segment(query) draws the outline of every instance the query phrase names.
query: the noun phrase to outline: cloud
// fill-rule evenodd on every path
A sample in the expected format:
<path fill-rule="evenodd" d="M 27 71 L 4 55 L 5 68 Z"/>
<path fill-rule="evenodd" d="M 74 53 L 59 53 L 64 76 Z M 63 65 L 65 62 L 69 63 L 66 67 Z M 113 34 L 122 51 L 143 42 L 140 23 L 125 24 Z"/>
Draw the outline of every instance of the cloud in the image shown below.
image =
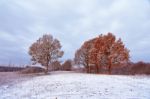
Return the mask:
<path fill-rule="evenodd" d="M 0 64 L 7 64 L 10 60 L 16 64 L 25 64 L 30 62 L 28 53 L 28 49 L 31 44 L 37 39 L 45 33 L 50 33 L 56 38 L 58 38 L 63 46 L 63 50 L 65 51 L 65 55 L 63 58 L 63 60 L 70 58 L 73 58 L 75 50 L 79 48 L 84 41 L 94 37 L 102 33 L 113 32 L 118 38 L 121 37 L 128 49 L 130 49 L 131 53 L 131 60 L 136 61 L 142 60 L 146 61 L 150 61 L 150 52 L 149 50 L 150 46 L 148 42 L 150 42 L 150 36 L 149 32 L 150 22 L 149 18 L 150 14 L 150 4 L 149 0 L 140 1 L 134 0 L 90 0 L 57 0 L 53 1 L 49 0 L 1 0 L 0 3 L 0 55 L 1 53 L 0 60 Z"/>

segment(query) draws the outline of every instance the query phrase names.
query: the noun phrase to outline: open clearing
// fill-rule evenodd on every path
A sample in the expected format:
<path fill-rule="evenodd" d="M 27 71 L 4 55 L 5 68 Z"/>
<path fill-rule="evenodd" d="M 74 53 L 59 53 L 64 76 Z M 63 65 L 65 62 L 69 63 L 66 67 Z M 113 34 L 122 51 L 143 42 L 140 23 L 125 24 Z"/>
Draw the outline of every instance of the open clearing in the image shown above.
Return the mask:
<path fill-rule="evenodd" d="M 20 78 L 19 79 L 11 80 L 6 80 L 10 78 L 4 75 L 3 75 L 3 79 L 1 79 L 2 76 L 0 76 L 0 81 L 1 80 L 4 80 L 4 76 L 6 81 L 12 81 L 9 83 L 1 84 L 0 87 L 0 99 L 150 99 L 150 77 L 148 76 L 127 76 L 107 75 L 86 74 L 79 73 L 63 72 L 53 72 L 49 75 L 33 76 L 26 77 L 25 75 L 23 76 L 19 76 Z"/>

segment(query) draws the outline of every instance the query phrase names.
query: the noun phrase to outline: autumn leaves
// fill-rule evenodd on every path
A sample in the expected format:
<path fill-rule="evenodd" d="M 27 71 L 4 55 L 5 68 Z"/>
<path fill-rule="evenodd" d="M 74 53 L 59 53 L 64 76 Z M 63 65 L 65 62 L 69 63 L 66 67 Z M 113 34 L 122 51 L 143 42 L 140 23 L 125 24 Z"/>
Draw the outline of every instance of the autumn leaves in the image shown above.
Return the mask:
<path fill-rule="evenodd" d="M 129 58 L 129 50 L 126 48 L 121 40 L 121 39 L 116 40 L 116 37 L 111 33 L 106 34 L 108 35 L 101 35 L 95 38 L 85 42 L 81 47 L 81 48 L 76 51 L 75 55 L 75 59 L 74 59 L 76 64 L 82 64 L 86 69 L 87 73 L 90 73 L 94 68 L 94 72 L 99 73 L 100 73 L 102 68 L 107 68 L 107 69 L 110 75 L 112 67 L 113 66 L 119 66 L 120 64 L 128 62 Z"/>
<path fill-rule="evenodd" d="M 38 39 L 35 43 L 33 43 L 29 49 L 29 56 L 30 54 L 32 58 L 30 59 L 32 60 L 34 64 L 39 63 L 43 66 L 45 66 L 45 73 L 48 73 L 48 68 L 53 62 L 57 61 L 57 59 L 62 57 L 64 53 L 65 52 L 61 51 L 61 45 L 59 41 L 60 40 L 58 40 L 54 38 L 53 37 L 53 36 L 49 34 L 45 34 L 44 36 L 43 34 L 43 37 Z"/>
<path fill-rule="evenodd" d="M 124 45 L 120 38 L 117 40 L 115 36 L 111 33 L 106 34 L 108 35 L 100 35 L 97 37 L 87 41 L 76 51 L 75 55 L 74 62 L 79 65 L 83 65 L 88 73 L 89 73 L 94 69 L 95 72 L 97 73 L 101 73 L 101 69 L 103 68 L 107 68 L 109 73 L 111 73 L 111 68 L 114 66 L 118 66 L 123 63 L 128 62 L 129 58 L 129 51 Z M 61 50 L 61 45 L 59 41 L 59 40 L 53 38 L 51 35 L 47 34 L 45 35 L 43 35 L 43 37 L 38 39 L 35 43 L 32 44 L 29 50 L 29 54 L 30 54 L 34 63 L 39 63 L 44 66 L 46 67 L 46 74 L 48 71 L 48 67 L 52 62 L 56 61 L 63 56 L 64 52 L 62 51 Z"/>

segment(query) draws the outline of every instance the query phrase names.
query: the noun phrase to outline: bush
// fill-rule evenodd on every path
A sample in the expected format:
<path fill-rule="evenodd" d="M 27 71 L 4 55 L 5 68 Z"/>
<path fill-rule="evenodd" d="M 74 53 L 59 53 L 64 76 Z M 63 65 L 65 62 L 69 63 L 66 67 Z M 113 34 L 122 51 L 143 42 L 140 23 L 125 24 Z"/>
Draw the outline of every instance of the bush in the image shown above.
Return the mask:
<path fill-rule="evenodd" d="M 112 72 L 114 74 L 131 75 L 142 74 L 146 74 L 146 75 L 150 74 L 150 64 L 149 63 L 145 63 L 140 61 L 141 62 L 133 63 L 129 63 L 119 68 L 114 68 Z"/>
<path fill-rule="evenodd" d="M 51 69 L 49 70 L 56 71 L 61 70 L 61 65 L 59 61 L 56 61 L 52 63 L 49 68 Z"/>
<path fill-rule="evenodd" d="M 131 74 L 150 74 L 150 64 L 142 62 L 139 62 L 135 64 L 134 65 L 131 69 L 131 71 L 130 69 Z"/>
<path fill-rule="evenodd" d="M 70 71 L 72 67 L 72 61 L 71 60 L 67 60 L 63 63 L 65 64 L 62 64 L 62 70 Z"/>
<path fill-rule="evenodd" d="M 44 69 L 40 67 L 28 67 L 20 71 L 20 73 L 24 74 L 37 73 L 45 72 L 45 69 Z"/>

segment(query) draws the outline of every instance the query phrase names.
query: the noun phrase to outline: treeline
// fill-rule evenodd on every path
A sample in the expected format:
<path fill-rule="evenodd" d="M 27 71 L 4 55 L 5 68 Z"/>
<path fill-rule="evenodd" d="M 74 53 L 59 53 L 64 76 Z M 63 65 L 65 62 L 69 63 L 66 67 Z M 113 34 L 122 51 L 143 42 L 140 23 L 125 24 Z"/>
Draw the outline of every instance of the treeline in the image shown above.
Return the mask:
<path fill-rule="evenodd" d="M 73 66 L 71 65 L 73 64 L 72 60 L 66 60 L 62 65 L 61 62 L 57 61 L 56 61 L 51 64 L 50 63 L 49 70 L 50 71 L 71 71 Z"/>
<path fill-rule="evenodd" d="M 14 67 L 8 66 L 0 66 L 0 72 L 14 72 L 19 71 L 21 73 L 38 73 L 46 71 L 45 70 L 45 69 L 39 66 L 28 65 L 23 67 L 18 67 L 12 66 Z M 50 64 L 51 65 L 47 67 L 49 67 L 48 70 L 49 72 L 54 71 L 72 71 L 72 69 L 73 65 L 72 67 L 73 61 L 71 60 L 66 60 L 65 62 L 61 64 L 61 62 L 59 61 L 54 61 L 54 62 Z"/>
<path fill-rule="evenodd" d="M 120 66 L 120 68 L 114 68 L 112 72 L 114 74 L 130 75 L 143 74 L 149 75 L 150 73 L 150 63 L 147 63 L 140 61 L 136 63 L 128 62 L 130 63 L 123 65 L 125 66 Z"/>
<path fill-rule="evenodd" d="M 29 55 L 31 55 L 31 60 L 33 63 L 33 65 L 38 63 L 44 66 L 44 70 L 42 69 L 38 71 L 43 71 L 46 73 L 50 72 L 48 71 L 67 70 L 65 71 L 75 70 L 88 73 L 92 73 L 103 74 L 103 73 L 108 74 L 149 74 L 150 67 L 149 63 L 140 62 L 136 63 L 132 63 L 130 60 L 130 56 L 129 52 L 130 52 L 125 46 L 120 37 L 117 39 L 112 33 L 109 33 L 104 35 L 102 34 L 96 37 L 84 42 L 82 46 L 75 52 L 74 60 L 73 61 L 69 60 L 66 60 L 62 65 L 59 59 L 64 55 L 64 51 L 61 50 L 62 47 L 60 41 L 49 34 L 45 34 L 30 46 L 29 51 Z M 36 68 L 27 68 L 27 71 L 30 70 L 34 72 L 39 70 L 35 67 Z M 73 65 L 77 66 L 76 70 Z"/>
<path fill-rule="evenodd" d="M 111 33 L 109 33 L 105 35 L 102 34 L 94 38 L 84 42 L 82 46 L 75 52 L 74 62 L 75 64 L 73 65 L 79 66 L 76 70 L 85 71 L 87 72 L 85 73 L 95 73 L 100 74 L 98 73 L 117 74 L 141 74 L 139 73 L 149 74 L 149 64 L 142 62 L 136 63 L 132 63 L 130 60 L 130 56 L 129 52 L 130 52 L 125 46 L 120 37 L 118 39 Z M 33 63 L 34 64 L 39 63 L 43 66 L 45 67 L 45 73 L 46 73 L 50 70 L 71 70 L 72 66 L 72 65 L 67 65 L 70 64 L 72 63 L 70 61 L 66 61 L 63 65 L 60 64 L 58 59 L 62 57 L 64 53 L 65 52 L 61 50 L 62 45 L 61 47 L 60 41 L 55 38 L 53 38 L 53 36 L 49 34 L 45 34 L 30 46 L 29 51 L 29 55 L 31 55 L 31 60 Z M 81 66 L 82 68 L 79 67 Z"/>
<path fill-rule="evenodd" d="M 55 71 L 72 71 L 72 66 L 73 68 L 72 64 L 72 61 L 70 60 L 66 60 L 62 65 L 60 61 L 54 61 L 54 62 L 49 65 L 51 66 L 48 66 L 48 72 Z M 34 73 L 40 73 L 45 71 L 45 69 L 41 67 L 37 66 L 26 66 L 26 68 L 18 72 L 25 74 Z"/>
<path fill-rule="evenodd" d="M 0 66 L 0 72 L 9 72 L 20 71 L 24 69 L 24 67 L 13 67 L 7 66 L 9 67 L 5 66 Z"/>
<path fill-rule="evenodd" d="M 117 75 L 135 75 L 139 74 L 142 75 L 140 74 L 150 75 L 150 63 L 146 63 L 141 61 L 140 62 L 134 63 L 130 62 L 126 64 L 122 64 L 121 66 L 113 67 L 112 70 L 112 74 Z M 79 67 L 79 66 L 75 68 L 74 67 L 71 60 L 68 60 L 62 64 L 61 63 L 57 61 L 53 63 L 52 68 L 49 68 L 49 71 L 73 71 L 82 73 L 86 73 L 87 71 L 85 67 Z M 24 74 L 33 73 L 38 73 L 46 71 L 43 68 L 35 66 L 18 67 L 13 67 L 7 66 L 9 67 L 4 66 L 0 66 L 0 72 L 14 72 L 19 71 L 21 73 L 26 73 Z M 101 69 L 101 74 L 105 74 L 109 72 L 108 71 L 107 69 Z M 91 68 L 90 73 L 91 73 L 95 74 L 96 72 L 97 71 L 93 68 Z"/>
<path fill-rule="evenodd" d="M 116 75 L 139 75 L 137 74 L 142 75 L 140 74 L 144 75 L 142 74 L 146 75 L 150 75 L 150 63 L 147 63 L 140 61 L 136 63 L 130 62 L 126 64 L 123 64 L 119 66 L 115 67 L 112 68 L 112 70 L 111 74 Z M 76 72 L 81 72 L 86 73 L 87 72 L 86 68 L 82 67 L 76 69 L 75 68 Z M 108 70 L 104 68 L 102 68 L 100 73 L 103 74 L 107 74 L 108 72 Z M 90 73 L 92 73 L 96 74 L 96 72 L 95 68 L 93 68 L 95 69 L 91 68 Z"/>

